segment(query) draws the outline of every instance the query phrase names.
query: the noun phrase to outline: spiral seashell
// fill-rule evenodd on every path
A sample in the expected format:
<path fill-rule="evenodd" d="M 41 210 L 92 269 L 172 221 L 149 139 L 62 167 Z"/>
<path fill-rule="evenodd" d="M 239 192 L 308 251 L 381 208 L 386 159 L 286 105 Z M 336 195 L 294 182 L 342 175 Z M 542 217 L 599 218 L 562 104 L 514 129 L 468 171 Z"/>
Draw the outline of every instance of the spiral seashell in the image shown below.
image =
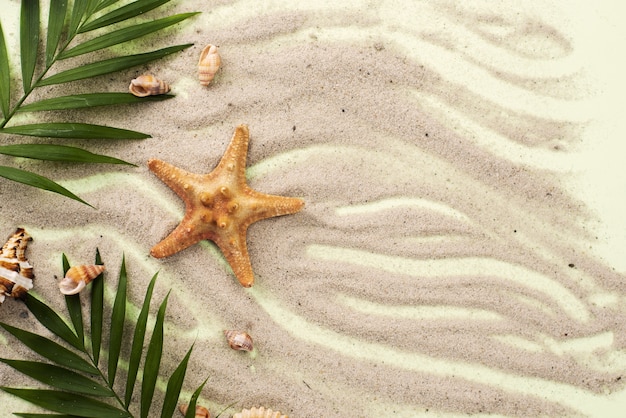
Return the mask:
<path fill-rule="evenodd" d="M 144 97 L 152 95 L 158 95 L 168 93 L 170 90 L 170 86 L 165 82 L 151 75 L 142 75 L 132 80 L 129 86 L 129 92 L 138 97 Z"/>
<path fill-rule="evenodd" d="M 288 415 L 283 415 L 278 411 L 274 411 L 271 409 L 266 409 L 263 407 L 257 408 L 245 409 L 240 412 L 233 415 L 233 418 L 288 418 Z"/>
<path fill-rule="evenodd" d="M 73 295 L 78 293 L 89 283 L 105 270 L 105 265 L 78 265 L 70 268 L 63 279 L 59 283 L 60 292 L 66 295 Z"/>
<path fill-rule="evenodd" d="M 216 46 L 209 43 L 203 50 L 200 56 L 198 67 L 198 74 L 201 86 L 207 86 L 211 83 L 221 64 L 221 59 Z"/>
<path fill-rule="evenodd" d="M 195 418 L 210 418 L 210 413 L 207 408 L 197 405 L 196 407 L 195 414 Z M 180 412 L 184 415 L 186 415 L 189 406 L 185 404 L 181 404 L 179 407 Z"/>
<path fill-rule="evenodd" d="M 26 258 L 25 253 L 28 242 L 33 240 L 23 228 L 18 228 L 2 247 L 0 250 L 0 305 L 4 301 L 6 296 L 10 296 L 14 298 L 22 298 L 26 295 L 27 291 L 33 288 L 33 268 Z"/>
<path fill-rule="evenodd" d="M 252 351 L 253 349 L 253 343 L 252 339 L 249 334 L 240 331 L 230 330 L 225 330 L 224 334 L 231 348 L 235 350 Z"/>

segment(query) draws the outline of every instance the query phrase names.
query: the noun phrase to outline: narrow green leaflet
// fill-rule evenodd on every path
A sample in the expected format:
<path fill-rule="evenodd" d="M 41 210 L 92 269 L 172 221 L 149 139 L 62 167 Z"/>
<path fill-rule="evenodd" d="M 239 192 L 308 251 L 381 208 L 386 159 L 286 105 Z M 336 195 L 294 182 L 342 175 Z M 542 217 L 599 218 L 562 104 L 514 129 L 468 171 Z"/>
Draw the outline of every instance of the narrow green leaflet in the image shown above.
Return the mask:
<path fill-rule="evenodd" d="M 100 278 L 93 281 L 91 287 L 91 336 L 93 360 L 94 364 L 97 366 L 99 361 L 102 339 L 103 318 L 104 306 L 104 280 Z M 96 251 L 95 264 L 99 266 L 103 264 L 98 248 Z"/>
<path fill-rule="evenodd" d="M 197 401 L 202 390 L 206 383 L 208 379 L 204 379 L 206 380 L 198 387 L 194 393 L 193 393 L 188 406 L 187 413 L 186 413 L 184 418 L 195 418 L 195 412 Z"/>
<path fill-rule="evenodd" d="M 23 170 L 11 167 L 4 166 L 0 166 L 0 176 L 16 182 L 22 183 L 34 187 L 60 194 L 66 197 L 70 198 L 87 205 L 93 207 L 88 203 L 57 183 L 45 177 Z"/>
<path fill-rule="evenodd" d="M 22 79 L 24 91 L 29 93 L 37 60 L 39 36 L 40 13 L 39 0 L 22 0 L 21 4 L 20 27 L 20 52 L 22 72 Z"/>
<path fill-rule="evenodd" d="M 104 93 L 91 93 L 65 96 L 42 100 L 29 104 L 21 106 L 18 112 L 25 112 L 48 111 L 85 108 L 99 106 L 141 103 L 166 100 L 176 96 L 170 95 L 164 95 L 141 97 L 137 97 L 129 93 L 114 92 L 110 93 L 102 92 Z"/>
<path fill-rule="evenodd" d="M 57 49 L 65 20 L 68 0 L 50 0 L 50 6 L 48 22 L 48 28 L 46 44 L 46 65 L 50 65 L 54 58 L 55 53 Z"/>
<path fill-rule="evenodd" d="M 77 29 L 83 19 L 89 3 L 85 0 L 75 0 L 73 5 L 68 32 L 69 37 L 73 37 L 77 33 Z"/>
<path fill-rule="evenodd" d="M 17 157 L 27 158 L 51 161 L 56 161 L 76 163 L 99 163 L 135 165 L 116 158 L 93 153 L 79 148 L 61 145 L 43 144 L 18 144 L 16 145 L 10 145 L 0 146 L 0 154 L 9 155 Z"/>
<path fill-rule="evenodd" d="M 57 412 L 76 415 L 84 417 L 99 418 L 104 417 L 113 418 L 117 417 L 122 418 L 131 417 L 130 413 L 118 409 L 108 404 L 80 395 L 72 393 L 52 390 L 30 389 L 21 389 L 4 387 L 0 387 L 0 389 L 6 392 L 46 409 Z"/>
<path fill-rule="evenodd" d="M 27 413 L 13 413 L 13 415 L 24 418 L 76 418 L 76 416 L 74 415 L 62 414 L 47 414 Z"/>
<path fill-rule="evenodd" d="M 119 356 L 121 349 L 122 340 L 126 311 L 127 273 L 126 275 L 125 258 L 123 255 L 119 276 L 118 287 L 114 304 L 112 311 L 111 318 L 109 344 L 108 373 L 109 385 L 113 386 L 116 375 Z"/>
<path fill-rule="evenodd" d="M 24 300 L 25 304 L 38 321 L 57 336 L 76 348 L 80 350 L 84 350 L 84 345 L 82 342 L 61 317 L 52 309 L 31 294 L 27 293 Z"/>
<path fill-rule="evenodd" d="M 158 274 L 158 273 L 152 277 L 145 295 L 143 305 L 138 318 L 135 328 L 132 345 L 128 368 L 127 381 L 125 391 L 125 405 L 127 408 L 130 404 L 135 385 L 142 353 L 151 299 Z"/>
<path fill-rule="evenodd" d="M 79 30 L 80 33 L 89 31 L 113 24 L 137 16 L 154 9 L 170 1 L 171 0 L 138 0 L 113 11 L 83 25 Z"/>
<path fill-rule="evenodd" d="M 171 418 L 173 415 L 177 405 L 187 368 L 188 363 L 193 347 L 193 345 L 188 351 L 186 355 L 173 373 L 168 381 L 167 387 L 161 413 L 161 418 Z"/>
<path fill-rule="evenodd" d="M 82 310 L 81 306 L 80 295 L 76 294 L 77 295 L 66 295 L 65 298 L 66 306 L 68 310 L 72 323 L 80 341 L 82 341 L 84 347 L 84 327 L 82 315 Z M 70 268 L 69 262 L 65 254 L 63 252 L 62 257 L 62 266 L 64 277 Z"/>
<path fill-rule="evenodd" d="M 164 18 L 135 25 L 114 31 L 84 42 L 72 48 L 67 50 L 60 54 L 59 59 L 64 59 L 76 56 L 123 43 L 149 34 L 160 30 L 180 22 L 199 13 L 187 13 L 175 15 Z"/>
<path fill-rule="evenodd" d="M 10 86 L 11 82 L 10 77 L 10 70 L 8 58 L 8 53 L 1 23 L 0 21 L 0 109 L 5 118 L 6 118 L 9 113 L 10 101 Z"/>
<path fill-rule="evenodd" d="M 120 0 L 102 0 L 98 5 L 95 11 L 99 11 L 119 1 Z"/>
<path fill-rule="evenodd" d="M 146 53 L 137 54 L 109 59 L 88 64 L 75 68 L 61 72 L 46 78 L 37 83 L 37 87 L 63 83 L 102 75 L 130 68 L 136 66 L 145 64 L 149 62 L 183 50 L 193 44 L 185 44 L 166 48 Z"/>
<path fill-rule="evenodd" d="M 0 133 L 6 133 L 23 135 L 41 137 L 78 139 L 143 139 L 151 137 L 149 135 L 134 131 L 98 125 L 79 123 L 41 123 L 39 124 L 33 124 L 16 126 L 0 129 Z"/>
<path fill-rule="evenodd" d="M 108 388 L 103 386 L 89 378 L 70 370 L 50 364 L 41 362 L 4 359 L 0 358 L 0 362 L 2 362 L 22 373 L 57 389 L 93 396 L 104 397 L 110 397 L 114 396 L 113 392 Z"/>
<path fill-rule="evenodd" d="M 81 357 L 58 344 L 44 337 L 8 325 L 4 323 L 0 323 L 3 328 L 32 350 L 51 361 L 63 366 L 76 370 L 83 371 L 94 375 L 99 374 L 98 370 Z"/>
<path fill-rule="evenodd" d="M 143 373 L 140 406 L 140 414 L 141 418 L 147 418 L 152 401 L 161 360 L 163 345 L 163 327 L 169 292 L 159 307 L 154 328 L 148 348 L 145 361 Z"/>

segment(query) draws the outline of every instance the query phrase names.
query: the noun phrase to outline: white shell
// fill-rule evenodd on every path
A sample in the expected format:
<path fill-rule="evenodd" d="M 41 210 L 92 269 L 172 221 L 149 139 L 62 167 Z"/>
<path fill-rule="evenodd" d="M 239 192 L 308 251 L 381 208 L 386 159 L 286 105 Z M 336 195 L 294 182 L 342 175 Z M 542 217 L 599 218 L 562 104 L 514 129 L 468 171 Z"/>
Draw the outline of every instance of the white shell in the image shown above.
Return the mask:
<path fill-rule="evenodd" d="M 79 293 L 85 286 L 102 273 L 105 269 L 105 265 L 78 265 L 70 268 L 63 279 L 59 283 L 60 292 L 66 295 L 73 295 Z"/>
<path fill-rule="evenodd" d="M 206 86 L 210 84 L 221 65 L 221 59 L 216 46 L 209 43 L 203 50 L 200 56 L 198 67 L 198 75 L 201 85 Z"/>
<path fill-rule="evenodd" d="M 170 86 L 165 82 L 151 75 L 142 75 L 132 80 L 129 86 L 129 92 L 138 97 L 144 97 L 152 95 L 156 95 L 165 94 L 170 91 Z"/>
<path fill-rule="evenodd" d="M 274 411 L 271 409 L 266 409 L 263 407 L 257 408 L 245 409 L 240 412 L 233 415 L 233 418 L 288 418 L 288 415 L 283 415 L 278 411 Z"/>

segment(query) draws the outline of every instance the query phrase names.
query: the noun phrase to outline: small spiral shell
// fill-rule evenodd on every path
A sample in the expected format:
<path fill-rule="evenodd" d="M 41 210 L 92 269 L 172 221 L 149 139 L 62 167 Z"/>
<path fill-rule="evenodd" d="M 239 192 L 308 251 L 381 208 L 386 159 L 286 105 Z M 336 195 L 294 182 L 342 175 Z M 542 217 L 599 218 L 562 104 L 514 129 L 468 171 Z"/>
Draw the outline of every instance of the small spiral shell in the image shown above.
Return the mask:
<path fill-rule="evenodd" d="M 144 97 L 152 95 L 156 95 L 165 94 L 170 91 L 170 86 L 165 82 L 151 75 L 142 75 L 132 80 L 129 86 L 129 92 L 138 97 Z"/>
<path fill-rule="evenodd" d="M 60 292 L 66 295 L 73 295 L 78 293 L 89 283 L 105 270 L 105 265 L 78 265 L 70 268 L 63 279 L 59 283 Z"/>
<path fill-rule="evenodd" d="M 195 418 L 211 418 L 210 413 L 207 408 L 197 405 L 195 411 Z M 184 415 L 186 415 L 189 406 L 185 404 L 181 404 L 179 407 L 180 412 Z"/>
<path fill-rule="evenodd" d="M 221 59 L 216 46 L 209 43 L 203 50 L 200 56 L 198 67 L 198 75 L 201 85 L 206 86 L 210 84 L 221 65 Z"/>
<path fill-rule="evenodd" d="M 233 415 L 233 418 L 288 418 L 288 415 L 283 415 L 278 411 L 274 411 L 271 409 L 266 409 L 263 407 L 257 408 L 245 409 L 240 412 Z"/>
<path fill-rule="evenodd" d="M 232 330 L 225 330 L 224 333 L 230 347 L 235 350 L 252 351 L 253 349 L 253 343 L 252 339 L 249 334 L 240 331 Z"/>

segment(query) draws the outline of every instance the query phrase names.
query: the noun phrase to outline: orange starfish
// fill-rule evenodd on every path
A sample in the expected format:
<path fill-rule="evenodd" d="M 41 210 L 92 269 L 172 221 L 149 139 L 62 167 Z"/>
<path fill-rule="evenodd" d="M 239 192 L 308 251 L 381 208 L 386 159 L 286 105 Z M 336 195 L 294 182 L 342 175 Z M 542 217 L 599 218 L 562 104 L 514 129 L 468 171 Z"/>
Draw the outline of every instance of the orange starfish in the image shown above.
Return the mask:
<path fill-rule="evenodd" d="M 247 125 L 240 125 L 236 129 L 230 144 L 218 165 L 211 173 L 204 175 L 190 173 L 160 160 L 152 159 L 148 161 L 148 167 L 152 171 L 185 202 L 186 208 L 185 216 L 175 230 L 150 250 L 151 255 L 157 258 L 170 256 L 202 240 L 207 239 L 215 242 L 224 255 L 242 286 L 251 287 L 255 281 L 246 244 L 246 232 L 249 224 L 266 218 L 296 213 L 304 206 L 302 199 L 264 194 L 251 189 L 246 183 L 245 174 L 246 161 L 249 139 L 249 133 Z"/>

